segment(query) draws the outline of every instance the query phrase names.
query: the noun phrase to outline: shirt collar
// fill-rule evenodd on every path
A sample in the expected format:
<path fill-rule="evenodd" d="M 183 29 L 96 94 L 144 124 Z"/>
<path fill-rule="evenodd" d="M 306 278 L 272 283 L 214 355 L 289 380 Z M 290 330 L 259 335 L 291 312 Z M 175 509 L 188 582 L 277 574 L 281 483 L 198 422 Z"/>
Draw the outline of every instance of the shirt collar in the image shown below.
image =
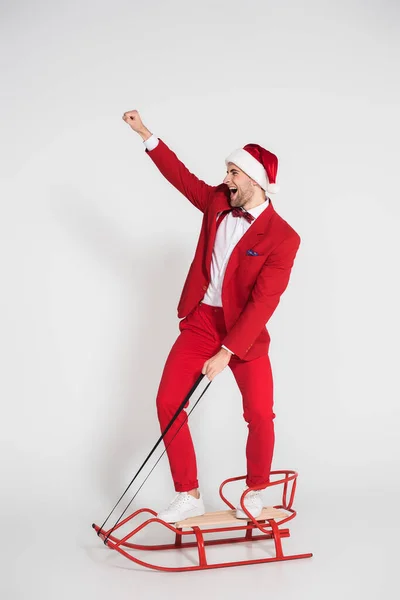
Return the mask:
<path fill-rule="evenodd" d="M 270 198 L 266 197 L 266 201 L 259 205 L 255 207 L 248 210 L 246 211 L 248 212 L 253 216 L 256 218 L 266 209 L 269 203 L 269 199 Z"/>

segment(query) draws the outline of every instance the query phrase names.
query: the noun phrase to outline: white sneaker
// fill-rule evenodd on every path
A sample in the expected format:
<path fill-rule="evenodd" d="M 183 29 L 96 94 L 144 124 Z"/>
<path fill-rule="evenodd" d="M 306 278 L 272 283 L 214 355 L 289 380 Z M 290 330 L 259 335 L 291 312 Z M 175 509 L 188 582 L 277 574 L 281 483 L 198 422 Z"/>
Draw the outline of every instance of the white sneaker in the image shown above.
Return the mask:
<path fill-rule="evenodd" d="M 256 518 L 261 514 L 263 507 L 263 501 L 261 495 L 261 490 L 252 490 L 245 496 L 244 501 L 244 505 L 251 515 Z M 241 519 L 245 519 L 249 520 L 249 518 L 241 508 L 240 499 L 239 503 L 236 509 L 236 518 Z M 244 488 L 243 492 L 249 488 Z"/>
<path fill-rule="evenodd" d="M 167 508 L 157 514 L 157 517 L 169 523 L 175 523 L 190 517 L 200 516 L 206 513 L 201 493 L 198 500 L 187 492 L 179 492 L 171 502 Z"/>

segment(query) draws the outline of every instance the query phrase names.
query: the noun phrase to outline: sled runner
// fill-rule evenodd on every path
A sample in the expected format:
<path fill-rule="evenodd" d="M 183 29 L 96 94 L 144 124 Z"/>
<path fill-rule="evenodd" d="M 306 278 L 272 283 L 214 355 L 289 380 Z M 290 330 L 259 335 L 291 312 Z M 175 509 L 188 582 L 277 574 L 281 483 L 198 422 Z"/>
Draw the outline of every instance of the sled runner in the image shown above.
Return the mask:
<path fill-rule="evenodd" d="M 191 571 L 280 561 L 311 557 L 313 553 L 299 554 L 283 554 L 282 539 L 290 536 L 289 528 L 281 527 L 296 516 L 293 504 L 296 487 L 297 473 L 289 470 L 271 471 L 271 481 L 265 489 L 278 485 L 283 485 L 281 504 L 269 507 L 264 507 L 260 516 L 254 519 L 244 505 L 243 501 L 247 493 L 260 487 L 247 488 L 242 494 L 240 502 L 243 511 L 248 515 L 248 519 L 237 519 L 235 507 L 224 495 L 223 489 L 227 483 L 246 479 L 246 475 L 228 479 L 220 485 L 219 492 L 221 498 L 230 509 L 207 513 L 201 516 L 188 518 L 173 525 L 157 518 L 157 513 L 149 508 L 139 509 L 119 523 L 111 530 L 105 530 L 94 524 L 92 526 L 108 547 L 117 551 L 128 559 L 141 566 L 164 571 Z M 205 552 L 208 546 L 258 541 L 273 540 L 273 545 L 264 546 L 269 551 L 274 550 L 273 555 L 260 559 L 228 562 L 210 563 Z M 137 556 L 138 551 L 162 551 L 197 547 L 198 564 L 178 567 L 168 567 L 144 561 Z M 175 537 L 174 543 L 158 545 L 147 545 L 134 543 L 133 538 L 152 523 L 158 523 L 172 532 Z M 130 532 L 122 537 L 115 534 L 118 529 L 140 516 L 152 515 L 143 522 L 136 524 Z M 240 536 L 214 539 L 205 539 L 203 536 L 222 532 L 240 532 Z M 281 477 L 276 481 L 272 481 L 273 476 Z"/>
<path fill-rule="evenodd" d="M 194 517 L 172 524 L 157 518 L 157 512 L 149 508 L 142 508 L 121 520 L 135 497 L 165 452 L 167 447 L 112 528 L 104 529 L 105 524 L 129 489 L 152 455 L 179 414 L 185 407 L 204 376 L 200 374 L 198 378 L 172 418 L 170 422 L 102 525 L 92 525 L 99 537 L 103 540 L 105 545 L 119 553 L 135 563 L 145 567 L 165 571 L 188 571 L 263 563 L 311 557 L 312 553 L 291 555 L 284 555 L 281 539 L 290 536 L 289 529 L 281 527 L 296 516 L 293 505 L 297 479 L 297 472 L 288 470 L 270 471 L 271 481 L 265 486 L 247 488 L 242 494 L 240 499 L 241 507 L 248 519 L 237 519 L 235 507 L 224 495 L 223 489 L 227 483 L 246 479 L 245 475 L 224 480 L 219 489 L 220 498 L 230 509 L 205 514 L 199 517 Z M 273 540 L 274 555 L 261 559 L 220 563 L 211 563 L 207 560 L 206 547 L 224 544 L 259 541 Z M 160 551 L 187 548 L 197 548 L 198 564 L 180 567 L 167 567 L 147 562 L 136 556 L 136 551 Z M 280 504 L 264 508 L 259 517 L 253 518 L 244 505 L 244 497 L 252 490 L 265 489 L 278 485 L 283 486 Z M 137 534 L 153 523 L 157 523 L 175 534 L 175 543 L 156 545 L 144 545 L 132 541 Z M 138 524 L 127 534 L 118 537 L 115 532 L 135 519 L 139 516 L 151 515 L 151 517 Z M 239 537 L 204 539 L 204 535 L 224 532 L 242 532 Z M 186 417 L 188 418 L 211 383 L 210 381 Z M 275 481 L 271 480 L 275 476 L 281 477 Z M 170 442 L 171 443 L 179 431 L 180 427 Z M 194 536 L 195 540 L 185 541 Z"/>

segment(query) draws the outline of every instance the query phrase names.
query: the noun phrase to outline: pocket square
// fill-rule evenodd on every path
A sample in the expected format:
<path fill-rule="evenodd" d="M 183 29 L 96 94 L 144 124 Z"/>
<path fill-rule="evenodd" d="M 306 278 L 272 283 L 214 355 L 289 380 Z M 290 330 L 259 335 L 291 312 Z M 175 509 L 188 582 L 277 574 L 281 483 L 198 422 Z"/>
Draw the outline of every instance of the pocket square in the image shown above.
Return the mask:
<path fill-rule="evenodd" d="M 256 251 L 249 249 L 248 249 L 246 253 L 247 255 L 252 256 L 257 256 L 259 255 Z"/>

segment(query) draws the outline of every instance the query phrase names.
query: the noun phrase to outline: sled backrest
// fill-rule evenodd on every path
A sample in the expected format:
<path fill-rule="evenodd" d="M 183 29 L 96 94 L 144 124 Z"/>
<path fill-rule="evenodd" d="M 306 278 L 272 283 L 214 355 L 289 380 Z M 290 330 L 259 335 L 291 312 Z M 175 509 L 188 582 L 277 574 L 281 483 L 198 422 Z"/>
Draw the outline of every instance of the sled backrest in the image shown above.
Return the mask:
<path fill-rule="evenodd" d="M 292 470 L 275 470 L 270 472 L 271 480 L 267 485 L 260 486 L 256 486 L 249 488 L 254 490 L 261 489 L 268 489 L 273 486 L 282 485 L 282 496 L 280 505 L 274 505 L 278 508 L 283 508 L 288 510 L 292 509 L 296 489 L 296 485 L 298 473 Z M 236 508 L 227 499 L 224 495 L 222 490 L 226 484 L 234 481 L 245 480 L 247 476 L 242 476 L 238 477 L 230 478 L 220 484 L 219 492 L 221 499 L 232 509 Z M 274 477 L 278 477 L 277 481 Z"/>

